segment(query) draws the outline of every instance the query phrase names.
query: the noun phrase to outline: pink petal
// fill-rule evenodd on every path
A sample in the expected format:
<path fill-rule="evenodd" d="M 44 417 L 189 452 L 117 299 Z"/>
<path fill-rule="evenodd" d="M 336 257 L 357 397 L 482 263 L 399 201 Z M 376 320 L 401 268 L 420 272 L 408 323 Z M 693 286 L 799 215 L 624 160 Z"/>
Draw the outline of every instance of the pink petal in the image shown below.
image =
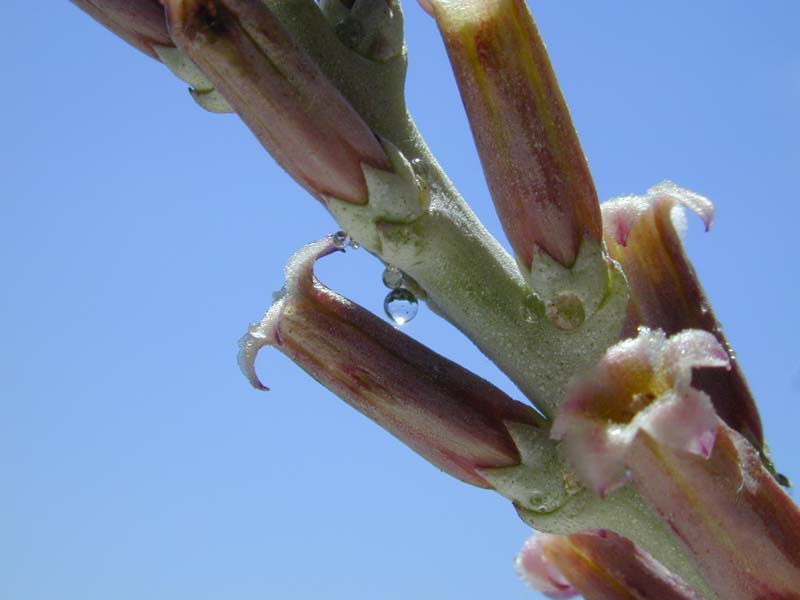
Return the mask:
<path fill-rule="evenodd" d="M 613 199 L 601 205 L 602 216 L 605 233 L 622 246 L 626 246 L 628 235 L 635 224 L 656 202 L 667 201 L 677 206 L 682 206 L 691 210 L 699 216 L 708 230 L 713 222 L 715 212 L 713 204 L 705 197 L 680 187 L 669 181 L 665 181 L 649 189 L 644 196 L 626 196 Z"/>
<path fill-rule="evenodd" d="M 729 366 L 729 361 L 726 353 L 713 334 L 698 330 L 687 330 L 668 338 L 660 331 L 641 327 L 638 337 L 621 341 L 609 349 L 592 372 L 572 387 L 558 413 L 551 429 L 551 437 L 563 440 L 566 454 L 581 481 L 596 493 L 603 496 L 624 483 L 629 451 L 640 431 L 647 432 L 658 444 L 706 457 L 710 455 L 718 425 L 718 418 L 709 397 L 704 393 L 691 387 L 692 369 L 698 367 Z"/>
<path fill-rule="evenodd" d="M 527 585 L 553 599 L 576 597 L 577 592 L 560 572 L 560 571 L 547 561 L 543 554 L 543 541 L 552 536 L 545 534 L 536 534 L 527 540 L 515 560 L 515 569 L 518 575 Z"/>

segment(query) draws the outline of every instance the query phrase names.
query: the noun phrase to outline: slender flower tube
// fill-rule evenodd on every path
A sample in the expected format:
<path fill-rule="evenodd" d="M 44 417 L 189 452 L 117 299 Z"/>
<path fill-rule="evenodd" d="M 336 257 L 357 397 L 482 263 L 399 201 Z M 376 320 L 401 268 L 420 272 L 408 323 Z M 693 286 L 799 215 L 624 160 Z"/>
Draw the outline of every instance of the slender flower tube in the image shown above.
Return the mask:
<path fill-rule="evenodd" d="M 434 465 L 465 482 L 482 487 L 492 487 L 479 469 L 514 466 L 520 463 L 520 453 L 507 428 L 512 424 L 521 424 L 547 435 L 540 417 L 530 407 L 512 399 L 489 383 L 403 334 L 363 308 L 325 288 L 313 275 L 313 265 L 318 258 L 335 252 L 338 248 L 329 236 L 302 249 L 287 264 L 285 289 L 258 325 L 253 325 L 241 341 L 240 364 L 254 387 L 265 389 L 255 374 L 254 361 L 259 349 L 267 344 L 281 351 L 334 393 L 394 435 Z"/>
<path fill-rule="evenodd" d="M 505 231 L 521 265 L 529 270 L 538 250 L 563 267 L 573 267 L 584 239 L 600 244 L 602 235 L 600 211 L 594 184 L 566 105 L 534 22 L 523 0 L 425 0 L 421 5 L 434 16 L 441 32 L 461 93 L 492 196 Z"/>
<path fill-rule="evenodd" d="M 608 530 L 595 530 L 569 535 L 536 534 L 527 541 L 514 564 L 519 575 L 527 584 L 551 598 L 568 598 L 580 595 L 589 600 L 702 600 L 702 596 L 629 540 Z"/>
<path fill-rule="evenodd" d="M 712 332 L 727 350 L 731 364 L 730 370 L 700 369 L 694 372 L 693 385 L 710 395 L 716 411 L 725 422 L 743 435 L 760 451 L 763 447 L 763 430 L 756 405 L 740 367 L 713 312 L 681 242 L 683 223 L 682 207 L 690 209 L 700 217 L 708 230 L 713 220 L 715 207 L 705 198 L 666 182 L 649 190 L 645 196 L 632 196 L 615 199 L 602 205 L 606 244 L 610 255 L 621 264 L 628 280 L 631 295 L 628 307 L 628 318 L 624 337 L 634 335 L 639 326 L 661 329 L 669 336 L 685 329 L 700 329 Z"/>
<path fill-rule="evenodd" d="M 366 204 L 368 192 L 362 165 L 387 170 L 391 168 L 382 146 L 366 123 L 302 48 L 295 41 L 269 7 L 259 0 L 163 0 L 167 13 L 170 33 L 177 46 L 193 61 L 246 123 L 262 144 L 285 170 L 322 202 L 327 196 L 358 204 Z"/>
<path fill-rule="evenodd" d="M 690 553 L 710 587 L 724 600 L 800 599 L 800 512 L 766 469 L 751 445 L 715 414 L 708 395 L 692 386 L 691 370 L 697 367 L 727 367 L 729 363 L 724 348 L 710 331 L 686 330 L 668 338 L 661 332 L 641 328 L 638 338 L 626 340 L 612 347 L 593 372 L 571 390 L 554 423 L 552 436 L 562 439 L 567 453 L 581 480 L 601 495 L 630 479 L 638 493 L 660 515 Z"/>
<path fill-rule="evenodd" d="M 71 0 L 75 4 L 107 28 L 141 51 L 155 59 L 159 59 L 155 49 L 156 46 L 168 47 L 173 45 L 168 32 L 164 15 L 164 10 L 159 0 Z"/>
<path fill-rule="evenodd" d="M 628 462 L 633 484 L 645 501 L 658 511 L 689 551 L 709 585 L 725 600 L 800 600 L 800 512 L 792 500 L 763 466 L 758 454 L 743 437 L 720 421 L 718 425 L 713 451 L 708 459 L 662 445 L 648 435 L 641 435 L 633 444 Z"/>

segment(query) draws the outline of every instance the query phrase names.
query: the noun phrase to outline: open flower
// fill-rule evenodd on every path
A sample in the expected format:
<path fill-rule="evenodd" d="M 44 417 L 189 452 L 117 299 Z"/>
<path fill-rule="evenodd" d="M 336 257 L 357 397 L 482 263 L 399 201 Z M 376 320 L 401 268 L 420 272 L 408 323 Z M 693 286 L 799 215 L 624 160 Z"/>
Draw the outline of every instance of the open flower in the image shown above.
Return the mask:
<path fill-rule="evenodd" d="M 697 214 L 708 229 L 714 220 L 714 207 L 708 199 L 669 182 L 664 182 L 652 188 L 643 196 L 628 196 L 614 199 L 602 205 L 605 239 L 609 255 L 619 262 L 625 273 L 630 291 L 625 337 L 634 335 L 640 326 L 661 330 L 669 336 L 686 329 L 701 329 L 713 333 L 722 346 L 728 349 L 730 368 L 726 370 L 699 368 L 693 374 L 693 386 L 709 395 L 717 413 L 725 422 L 743 435 L 761 452 L 763 445 L 763 431 L 755 402 L 734 353 L 730 349 L 721 326 L 717 320 L 682 244 L 681 236 L 686 225 L 683 209 L 687 208 Z"/>
<path fill-rule="evenodd" d="M 563 440 L 569 459 L 581 480 L 601 496 L 630 479 L 638 493 L 664 520 L 691 555 L 710 587 L 724 599 L 800 598 L 800 513 L 761 462 L 755 449 L 716 415 L 708 395 L 692 386 L 692 368 L 730 366 L 727 353 L 712 333 L 699 330 L 686 330 L 668 338 L 663 332 L 641 328 L 637 337 L 612 346 L 591 374 L 572 388 L 553 425 L 552 436 Z"/>
<path fill-rule="evenodd" d="M 610 348 L 592 373 L 570 391 L 553 425 L 552 436 L 557 439 L 563 439 L 571 460 L 582 480 L 601 496 L 624 483 L 627 454 L 637 434 L 644 431 L 661 443 L 706 457 L 710 454 L 717 428 L 717 417 L 707 395 L 691 386 L 692 369 L 698 367 L 728 367 L 729 360 L 724 349 L 710 332 L 689 330 L 668 338 L 662 332 L 641 328 L 637 338 L 625 340 Z"/>

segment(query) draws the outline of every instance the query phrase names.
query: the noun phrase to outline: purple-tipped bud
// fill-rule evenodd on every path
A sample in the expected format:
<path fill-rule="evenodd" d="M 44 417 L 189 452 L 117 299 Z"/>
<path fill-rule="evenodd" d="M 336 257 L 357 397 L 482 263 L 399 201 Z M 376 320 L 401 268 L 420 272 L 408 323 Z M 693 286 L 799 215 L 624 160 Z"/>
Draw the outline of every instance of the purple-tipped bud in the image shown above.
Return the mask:
<path fill-rule="evenodd" d="M 368 192 L 362 164 L 387 170 L 391 168 L 382 146 L 367 124 L 303 49 L 297 43 L 268 6 L 259 0 L 163 0 L 167 11 L 170 33 L 177 46 L 189 57 L 246 123 L 264 146 L 285 170 L 322 202 L 328 197 L 359 204 L 367 203 Z"/>
<path fill-rule="evenodd" d="M 72 0 L 72 2 L 117 35 L 152 58 L 159 59 L 154 48 L 158 46 L 173 46 L 167 28 L 163 8 L 159 0 Z"/>
<path fill-rule="evenodd" d="M 267 345 L 278 349 L 342 399 L 380 425 L 436 466 L 463 481 L 482 487 L 492 487 L 478 470 L 485 468 L 514 466 L 520 463 L 520 455 L 506 424 L 519 423 L 536 428 L 542 427 L 541 419 L 530 407 L 512 399 L 489 383 L 410 338 L 363 308 L 325 288 L 313 275 L 313 265 L 317 259 L 339 249 L 329 237 L 301 249 L 286 266 L 287 279 L 283 294 L 241 341 L 240 364 L 253 385 L 265 390 L 255 373 L 254 362 L 258 349 Z"/>
<path fill-rule="evenodd" d="M 536 534 L 527 541 L 516 560 L 515 565 L 521 578 L 533 588 L 544 593 L 548 598 L 568 598 L 580 595 L 589 600 L 702 600 L 702 596 L 645 552 L 627 539 L 607 530 L 595 530 L 569 535 Z"/>
<path fill-rule="evenodd" d="M 601 217 L 596 193 L 586 160 L 543 44 L 532 18 L 523 0 L 425 0 L 420 3 L 436 20 L 447 48 L 494 202 L 506 234 L 521 264 L 529 270 L 537 252 L 544 252 L 563 267 L 572 267 L 585 238 L 600 244 L 602 238 Z"/>
<path fill-rule="evenodd" d="M 630 289 L 629 311 L 625 335 L 632 336 L 640 326 L 663 330 L 668 336 L 685 329 L 700 329 L 714 333 L 721 344 L 728 348 L 727 341 L 683 247 L 681 239 L 683 215 L 681 209 L 685 207 L 696 213 L 708 229 L 713 221 L 714 207 L 706 198 L 669 183 L 663 183 L 648 191 L 644 197 L 632 196 L 615 199 L 602 205 L 606 244 L 609 254 L 623 267 Z M 693 385 L 711 397 L 715 410 L 726 423 L 741 433 L 758 449 L 763 448 L 763 430 L 756 405 L 743 374 L 733 353 L 729 351 L 731 370 L 701 369 L 694 372 Z"/>

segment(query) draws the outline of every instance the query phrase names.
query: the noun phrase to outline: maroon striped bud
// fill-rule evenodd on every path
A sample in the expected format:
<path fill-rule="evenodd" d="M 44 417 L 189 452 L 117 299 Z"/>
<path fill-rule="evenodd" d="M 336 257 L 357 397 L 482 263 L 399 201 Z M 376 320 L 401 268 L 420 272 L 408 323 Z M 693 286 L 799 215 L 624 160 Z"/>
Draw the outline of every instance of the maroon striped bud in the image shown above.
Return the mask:
<path fill-rule="evenodd" d="M 573 267 L 585 238 L 600 245 L 602 234 L 600 211 L 592 178 L 566 105 L 534 22 L 523 0 L 426 0 L 420 4 L 436 18 L 458 83 L 487 180 L 501 223 L 521 265 L 528 270 L 540 251 L 564 267 Z"/>
<path fill-rule="evenodd" d="M 514 466 L 520 463 L 520 453 L 508 430 L 509 424 L 521 424 L 546 434 L 540 416 L 528 406 L 512 399 L 493 385 L 407 336 L 366 310 L 324 287 L 313 275 L 313 265 L 318 258 L 335 252 L 338 248 L 330 237 L 307 246 L 294 255 L 286 267 L 287 279 L 283 293 L 267 312 L 260 324 L 253 326 L 241 342 L 240 365 L 255 387 L 265 389 L 254 372 L 255 355 L 262 346 L 271 346 L 285 354 L 336 395 L 377 423 L 436 466 L 463 481 L 482 487 L 492 487 L 479 470 Z"/>
<path fill-rule="evenodd" d="M 126 41 L 146 54 L 158 60 L 155 46 L 172 46 L 173 44 L 168 33 L 163 8 L 159 0 L 71 0 L 75 4 L 107 28 Z"/>

